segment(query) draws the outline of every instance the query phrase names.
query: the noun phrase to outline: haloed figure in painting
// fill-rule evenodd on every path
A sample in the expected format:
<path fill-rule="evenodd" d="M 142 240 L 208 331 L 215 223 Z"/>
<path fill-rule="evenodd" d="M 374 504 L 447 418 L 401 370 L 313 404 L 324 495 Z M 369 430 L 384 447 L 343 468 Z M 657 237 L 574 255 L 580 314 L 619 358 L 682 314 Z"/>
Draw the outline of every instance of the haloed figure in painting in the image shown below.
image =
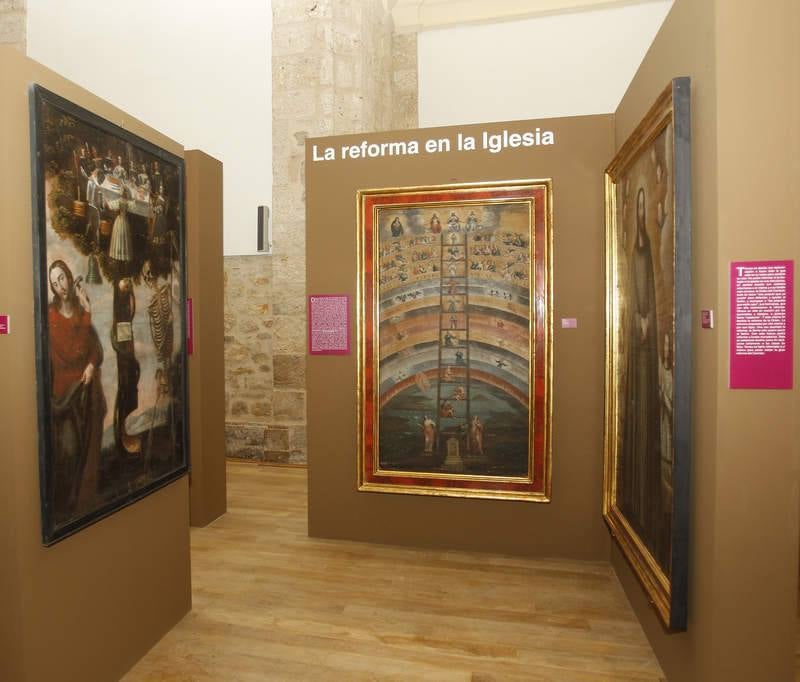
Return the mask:
<path fill-rule="evenodd" d="M 623 433 L 621 502 L 623 510 L 656 556 L 660 554 L 662 520 L 660 442 L 661 438 L 659 385 L 658 380 L 659 359 L 654 268 L 650 241 L 646 228 L 646 198 L 644 188 L 639 188 L 636 201 L 636 233 L 629 258 L 628 327 L 626 342 L 627 362 L 626 400 Z"/>
<path fill-rule="evenodd" d="M 96 498 L 103 422 L 106 411 L 106 404 L 101 385 L 100 369 L 103 359 L 103 349 L 92 322 L 90 301 L 82 289 L 80 279 L 76 282 L 69 267 L 61 260 L 56 260 L 49 266 L 48 277 L 53 297 L 48 309 L 49 337 L 49 354 L 52 392 L 51 405 L 53 448 L 52 475 L 48 482 L 48 497 L 56 519 L 65 520 L 76 514 L 88 511 Z"/>

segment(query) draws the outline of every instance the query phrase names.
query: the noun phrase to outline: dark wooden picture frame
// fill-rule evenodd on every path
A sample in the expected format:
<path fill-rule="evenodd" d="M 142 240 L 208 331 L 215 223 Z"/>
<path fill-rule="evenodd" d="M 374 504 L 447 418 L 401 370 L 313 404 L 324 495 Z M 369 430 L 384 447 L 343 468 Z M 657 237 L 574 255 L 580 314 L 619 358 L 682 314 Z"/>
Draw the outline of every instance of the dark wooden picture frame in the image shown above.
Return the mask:
<path fill-rule="evenodd" d="M 187 419 L 188 407 L 185 304 L 186 298 L 184 160 L 36 84 L 30 90 L 35 308 L 42 540 L 48 546 L 136 501 L 182 476 L 188 469 Z"/>
<path fill-rule="evenodd" d="M 692 344 L 690 79 L 677 77 L 666 88 L 606 169 L 606 411 L 603 513 L 607 524 L 666 628 L 676 632 L 687 628 Z"/>
<path fill-rule="evenodd" d="M 359 489 L 364 491 L 549 502 L 551 498 L 552 284 L 552 182 L 547 179 L 365 190 L 358 192 L 359 296 Z"/>

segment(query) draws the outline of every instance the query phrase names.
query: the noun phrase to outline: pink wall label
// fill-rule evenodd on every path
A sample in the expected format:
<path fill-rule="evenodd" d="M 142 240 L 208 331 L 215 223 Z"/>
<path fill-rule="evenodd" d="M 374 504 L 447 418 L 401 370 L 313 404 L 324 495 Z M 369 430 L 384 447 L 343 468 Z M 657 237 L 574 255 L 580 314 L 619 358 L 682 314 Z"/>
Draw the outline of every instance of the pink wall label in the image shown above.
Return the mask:
<path fill-rule="evenodd" d="M 350 353 L 349 297 L 345 295 L 318 294 L 308 296 L 309 353 L 315 355 L 341 355 Z"/>
<path fill-rule="evenodd" d="M 0 335 L 6 335 L 10 334 L 10 315 L 0 315 Z"/>
<path fill-rule="evenodd" d="M 778 261 L 741 261 L 731 263 L 730 277 L 731 307 L 729 386 L 733 389 L 791 389 L 793 382 L 793 260 Z"/>
<path fill-rule="evenodd" d="M 193 352 L 194 343 L 193 324 L 193 305 L 192 298 L 186 298 L 186 332 L 187 354 L 192 356 Z"/>

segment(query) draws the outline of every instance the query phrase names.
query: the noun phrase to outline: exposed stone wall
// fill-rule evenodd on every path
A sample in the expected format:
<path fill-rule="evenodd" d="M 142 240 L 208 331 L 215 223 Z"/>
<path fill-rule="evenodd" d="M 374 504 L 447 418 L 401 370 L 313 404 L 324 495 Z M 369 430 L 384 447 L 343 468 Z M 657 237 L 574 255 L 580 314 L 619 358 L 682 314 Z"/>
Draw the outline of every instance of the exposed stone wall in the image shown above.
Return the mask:
<path fill-rule="evenodd" d="M 302 463 L 306 461 L 305 373 L 306 363 L 305 231 L 305 139 L 313 137 L 416 126 L 416 38 L 412 36 L 393 41 L 391 17 L 381 0 L 273 0 L 272 72 L 273 98 L 273 256 L 226 257 L 226 303 L 227 447 L 229 456 L 276 462 Z M 400 85 L 399 106 L 413 106 L 413 113 L 397 114 L 398 106 L 393 106 L 393 84 Z M 404 54 L 393 59 L 394 45 Z"/>
<path fill-rule="evenodd" d="M 417 33 L 406 33 L 404 34 L 395 34 L 392 39 L 392 109 L 391 130 L 418 128 L 418 76 Z"/>
<path fill-rule="evenodd" d="M 27 6 L 27 0 L 0 0 L 0 44 L 10 44 L 14 45 L 24 52 L 26 48 Z"/>

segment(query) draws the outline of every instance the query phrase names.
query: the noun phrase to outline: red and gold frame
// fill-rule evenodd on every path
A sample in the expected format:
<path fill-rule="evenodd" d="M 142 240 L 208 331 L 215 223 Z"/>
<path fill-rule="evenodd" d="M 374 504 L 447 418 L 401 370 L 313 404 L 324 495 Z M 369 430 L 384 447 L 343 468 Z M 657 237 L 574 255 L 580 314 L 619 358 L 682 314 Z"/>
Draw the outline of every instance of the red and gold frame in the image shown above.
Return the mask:
<path fill-rule="evenodd" d="M 552 348 L 552 184 L 549 179 L 366 190 L 357 193 L 359 269 L 358 294 L 359 408 L 358 488 L 364 491 L 549 502 L 551 498 Z M 456 395 L 462 384 L 461 398 L 448 401 L 447 395 Z M 420 406 L 415 416 L 408 406 Z"/>

